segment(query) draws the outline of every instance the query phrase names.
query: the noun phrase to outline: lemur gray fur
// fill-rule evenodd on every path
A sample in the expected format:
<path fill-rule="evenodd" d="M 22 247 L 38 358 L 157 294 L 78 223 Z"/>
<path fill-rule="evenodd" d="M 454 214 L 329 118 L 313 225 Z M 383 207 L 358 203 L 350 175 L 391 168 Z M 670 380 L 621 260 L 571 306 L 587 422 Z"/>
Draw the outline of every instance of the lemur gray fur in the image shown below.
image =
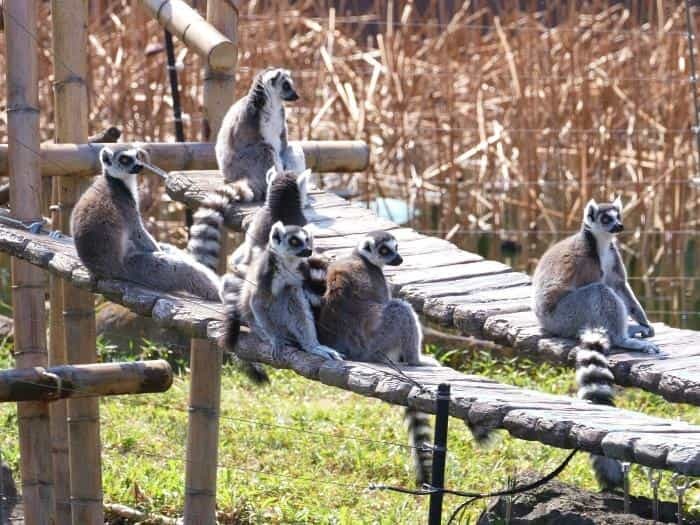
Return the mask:
<path fill-rule="evenodd" d="M 596 404 L 614 406 L 614 377 L 606 357 L 610 345 L 607 335 L 603 329 L 585 329 L 580 336 L 580 341 L 576 353 L 576 380 L 578 388 L 578 397 Z M 602 490 L 609 491 L 621 486 L 623 481 L 622 466 L 618 460 L 599 455 L 591 454 L 590 458 L 595 475 Z"/>
<path fill-rule="evenodd" d="M 79 258 L 91 273 L 100 278 L 115 278 L 127 280 L 168 292 L 183 291 L 209 300 L 218 301 L 220 282 L 218 276 L 208 268 L 194 260 L 190 255 L 172 246 L 159 244 L 144 227 L 138 204 L 137 174 L 141 171 L 146 160 L 143 150 L 130 148 L 125 149 L 104 147 L 100 152 L 102 175 L 95 178 L 93 184 L 81 197 L 75 207 L 71 217 L 71 228 Z"/>
<path fill-rule="evenodd" d="M 613 346 L 650 353 L 659 352 L 658 347 L 651 342 L 634 337 L 638 334 L 642 337 L 651 337 L 655 334 L 645 312 L 628 284 L 626 271 L 615 240 L 615 235 L 623 230 L 621 201 L 618 197 L 613 203 L 597 204 L 593 199 L 586 204 L 581 231 L 555 244 L 547 250 L 537 265 L 533 279 L 533 309 L 543 329 L 551 334 L 575 339 L 584 328 L 601 328 L 605 330 Z M 628 326 L 628 315 L 640 324 Z"/>
<path fill-rule="evenodd" d="M 254 249 L 263 249 L 267 243 L 272 224 L 280 220 L 286 225 L 306 226 L 307 222 L 302 209 L 307 205 L 308 180 L 311 172 L 306 170 L 299 174 L 289 171 L 280 173 L 274 168 L 270 168 L 267 175 L 268 186 L 265 204 L 256 211 L 247 229 L 245 240 L 235 251 L 231 261 L 234 266 L 244 266 L 238 272 L 245 276 L 245 268 L 250 262 Z M 220 189 L 209 194 L 194 215 L 194 222 L 190 230 L 190 238 L 188 249 L 198 261 L 216 270 L 221 251 L 221 243 L 222 229 L 227 211 L 235 203 L 236 191 L 227 185 Z"/>
<path fill-rule="evenodd" d="M 306 259 L 312 254 L 313 236 L 302 227 L 293 225 L 286 226 L 281 222 L 276 222 L 271 228 L 267 247 L 254 257 L 244 279 L 229 275 L 222 294 L 226 303 L 237 297 L 238 309 L 228 317 L 225 340 L 231 349 L 235 345 L 238 334 L 238 320 L 246 321 L 253 330 L 269 341 L 275 354 L 279 354 L 286 345 L 295 345 L 307 352 L 329 359 L 342 359 L 341 355 L 333 349 L 319 343 L 317 336 L 312 307 L 303 284 L 308 277 L 305 269 Z"/>
<path fill-rule="evenodd" d="M 299 96 L 296 91 L 289 71 L 277 68 L 268 68 L 256 75 L 249 92 L 230 108 L 224 118 L 217 137 L 215 148 L 218 165 L 226 181 L 232 183 L 236 200 L 246 202 L 264 200 L 266 188 L 266 174 L 272 166 L 279 172 L 286 170 L 300 172 L 305 169 L 304 153 L 298 145 L 290 146 L 287 141 L 287 129 L 284 102 L 297 100 Z"/>
<path fill-rule="evenodd" d="M 327 270 L 326 291 L 321 302 L 317 325 L 320 341 L 344 354 L 348 359 L 369 362 L 385 363 L 390 362 L 414 365 L 439 366 L 438 362 L 432 358 L 421 354 L 422 334 L 420 322 L 411 306 L 403 300 L 393 299 L 383 269 L 384 265 L 398 265 L 402 263 L 396 239 L 388 232 L 379 231 L 370 233 L 361 240 L 351 256 L 331 262 Z M 429 416 L 412 408 L 406 408 L 405 416 L 415 465 L 416 479 L 419 485 L 430 480 L 433 453 L 420 447 L 431 440 Z"/>

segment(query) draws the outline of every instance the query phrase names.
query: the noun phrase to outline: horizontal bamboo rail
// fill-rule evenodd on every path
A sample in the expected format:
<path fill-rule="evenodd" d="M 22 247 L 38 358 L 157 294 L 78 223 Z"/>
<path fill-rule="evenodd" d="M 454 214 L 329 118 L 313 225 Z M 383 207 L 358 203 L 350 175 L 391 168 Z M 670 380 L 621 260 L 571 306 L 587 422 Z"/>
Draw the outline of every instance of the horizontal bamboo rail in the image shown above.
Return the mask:
<path fill-rule="evenodd" d="M 209 67 L 215 71 L 226 71 L 235 67 L 237 62 L 237 48 L 235 44 L 204 19 L 198 12 L 182 0 L 142 0 L 143 5 L 163 27 L 175 35 L 189 48 L 201 56 Z"/>
<path fill-rule="evenodd" d="M 369 148 L 365 142 L 354 140 L 341 141 L 299 141 L 305 153 L 307 166 L 315 172 L 354 172 L 366 170 L 369 162 Z M 53 144 L 47 143 L 40 146 L 41 162 L 41 175 L 46 176 L 67 176 L 74 175 L 91 176 L 100 170 L 98 154 L 102 146 L 109 145 L 100 143 L 82 144 Z M 204 170 L 217 168 L 213 143 L 186 142 L 184 143 L 133 143 L 148 151 L 151 157 L 151 162 L 166 171 L 179 170 Z M 0 176 L 8 176 L 8 146 L 0 143 Z"/>
<path fill-rule="evenodd" d="M 170 366 L 165 360 L 150 360 L 152 361 L 73 365 L 64 365 L 48 368 L 39 367 L 15 369 L 0 371 L 0 402 L 33 401 L 48 401 L 58 399 L 130 394 L 158 393 L 167 391 L 172 384 L 173 374 Z"/>

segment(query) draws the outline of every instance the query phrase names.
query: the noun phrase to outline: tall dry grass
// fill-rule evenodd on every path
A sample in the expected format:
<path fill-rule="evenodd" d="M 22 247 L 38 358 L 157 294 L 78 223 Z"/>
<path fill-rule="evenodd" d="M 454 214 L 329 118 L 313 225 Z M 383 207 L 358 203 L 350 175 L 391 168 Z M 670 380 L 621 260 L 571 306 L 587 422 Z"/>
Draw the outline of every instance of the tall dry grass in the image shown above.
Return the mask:
<path fill-rule="evenodd" d="M 243 4 L 240 23 L 241 43 L 238 95 L 244 92 L 256 71 L 268 65 L 282 65 L 293 70 L 302 98 L 290 111 L 290 135 L 295 138 L 362 138 L 372 145 L 372 164 L 366 174 L 325 178 L 325 184 L 347 187 L 363 201 L 388 195 L 409 202 L 415 212 L 411 224 L 424 231 L 449 236 L 461 245 L 496 258 L 508 257 L 518 267 L 530 269 L 543 249 L 554 240 L 577 228 L 587 198 L 605 199 L 620 192 L 626 204 L 626 223 L 634 232 L 624 236 L 624 246 L 640 292 L 655 299 L 658 310 L 696 310 L 694 265 L 698 255 L 693 234 L 698 222 L 698 192 L 689 181 L 697 173 L 691 119 L 688 50 L 683 2 L 641 0 L 611 5 L 609 1 L 570 2 L 541 10 L 541 2 L 504 2 L 497 13 L 490 2 L 352 0 L 329 3 L 285 0 L 272 2 L 252 1 Z M 91 132 L 112 124 L 122 127 L 125 140 L 173 140 L 172 108 L 167 85 L 161 28 L 142 11 L 137 0 L 91 0 L 90 78 Z M 198 57 L 179 46 L 178 52 L 187 138 L 199 139 L 201 124 L 201 69 Z M 43 140 L 52 138 L 52 113 L 49 2 L 42 4 L 44 25 L 36 29 L 43 50 L 41 91 Z M 0 118 L 0 140 L 4 140 L 4 114 Z M 201 10 L 205 1 L 192 2 Z"/>

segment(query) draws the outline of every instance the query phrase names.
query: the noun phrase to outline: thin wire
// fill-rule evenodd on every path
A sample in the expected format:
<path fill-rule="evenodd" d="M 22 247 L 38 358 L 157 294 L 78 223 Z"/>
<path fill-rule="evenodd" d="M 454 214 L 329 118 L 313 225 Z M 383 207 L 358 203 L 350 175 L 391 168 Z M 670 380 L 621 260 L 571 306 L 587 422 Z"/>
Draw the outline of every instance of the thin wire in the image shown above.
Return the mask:
<path fill-rule="evenodd" d="M 696 145 L 698 156 L 698 163 L 700 163 L 700 107 L 698 99 L 697 85 L 698 79 L 696 69 L 694 46 L 694 41 L 695 37 L 693 31 L 690 10 L 691 8 L 689 0 L 686 0 L 685 5 L 689 54 L 691 69 L 691 84 L 693 99 L 695 118 L 695 129 L 693 130 L 696 137 Z"/>

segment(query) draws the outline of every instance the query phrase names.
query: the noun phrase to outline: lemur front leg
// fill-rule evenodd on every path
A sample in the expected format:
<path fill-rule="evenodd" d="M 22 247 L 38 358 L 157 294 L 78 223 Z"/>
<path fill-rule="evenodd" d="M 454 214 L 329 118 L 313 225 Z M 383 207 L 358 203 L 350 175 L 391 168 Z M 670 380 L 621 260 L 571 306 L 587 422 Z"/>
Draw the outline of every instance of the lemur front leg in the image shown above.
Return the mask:
<path fill-rule="evenodd" d="M 326 359 L 342 360 L 344 356 L 335 350 L 319 343 L 316 331 L 314 316 L 304 291 L 300 289 L 296 289 L 292 294 L 289 301 L 289 314 L 293 315 L 297 318 L 290 321 L 288 328 L 295 338 L 297 342 L 303 350 Z"/>
<path fill-rule="evenodd" d="M 630 324 L 628 327 L 628 334 L 631 338 L 638 334 L 643 338 L 653 337 L 655 333 L 643 308 L 629 285 L 626 281 L 616 289 L 616 293 L 620 294 L 627 308 L 629 316 L 638 324 Z"/>
<path fill-rule="evenodd" d="M 269 316 L 269 306 L 266 302 L 256 295 L 254 295 L 250 303 L 250 309 L 253 315 L 253 321 L 256 326 L 250 328 L 257 328 L 256 332 L 262 339 L 266 339 L 270 344 L 272 348 L 272 357 L 276 360 L 281 360 L 284 348 L 288 342 L 280 332 L 280 330 Z"/>

